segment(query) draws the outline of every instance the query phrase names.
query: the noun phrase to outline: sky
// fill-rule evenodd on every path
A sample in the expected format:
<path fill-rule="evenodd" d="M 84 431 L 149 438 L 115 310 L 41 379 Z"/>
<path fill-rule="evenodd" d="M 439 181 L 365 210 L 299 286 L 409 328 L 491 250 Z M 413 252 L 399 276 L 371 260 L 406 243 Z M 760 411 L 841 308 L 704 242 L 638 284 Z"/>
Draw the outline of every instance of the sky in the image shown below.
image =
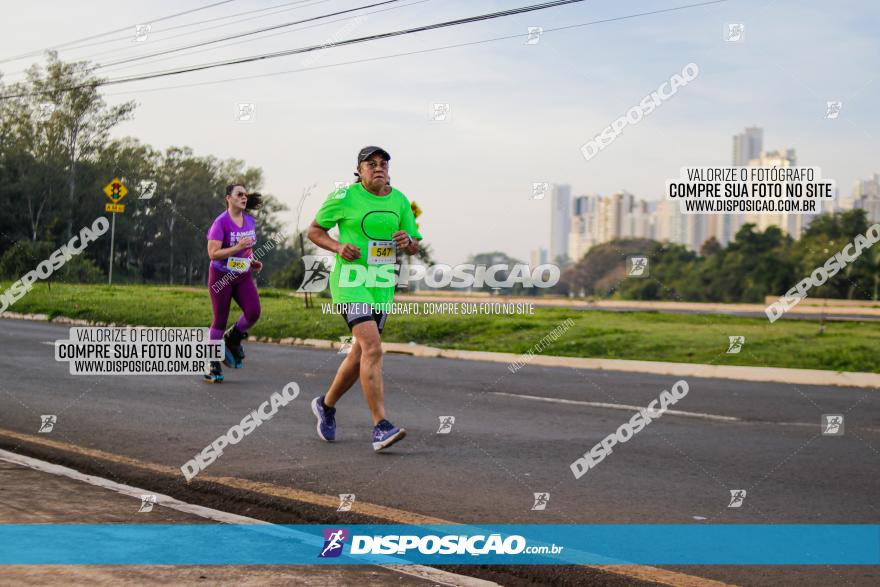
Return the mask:
<path fill-rule="evenodd" d="M 528 262 L 530 250 L 550 245 L 550 199 L 531 199 L 533 182 L 571 184 L 573 195 L 614 193 L 625 189 L 646 200 L 660 199 L 666 179 L 677 177 L 681 166 L 730 166 L 733 135 L 752 125 L 764 128 L 764 149 L 796 148 L 799 165 L 820 167 L 847 194 L 855 182 L 880 172 L 880 113 L 872 104 L 880 86 L 880 3 L 739 0 L 584 26 L 575 25 L 692 4 L 696 0 L 614 1 L 593 0 L 499 19 L 343 47 L 103 88 L 108 104 L 136 100 L 135 116 L 114 129 L 113 136 L 132 136 L 158 149 L 188 145 L 198 154 L 240 159 L 264 170 L 266 191 L 291 208 L 283 217 L 292 232 L 298 223 L 294 212 L 306 192 L 299 227 L 307 225 L 336 181 L 351 180 L 359 148 L 376 144 L 391 152 L 391 182 L 424 210 L 419 226 L 438 263 L 464 262 L 470 254 L 499 250 Z M 211 4 L 209 0 L 134 2 L 33 0 L 5 10 L 7 25 L 0 40 L 0 60 L 94 35 L 93 46 L 58 50 L 63 60 L 89 59 L 101 64 L 374 3 L 348 0 L 239 0 L 176 18 L 158 21 L 163 16 Z M 197 53 L 167 55 L 101 69 L 98 74 L 111 78 L 325 43 L 528 5 L 538 0 L 500 1 L 405 0 L 379 7 L 200 48 Z M 588 161 L 580 151 L 584 144 L 689 63 L 698 64 L 699 76 Z M 4 82 L 21 79 L 21 71 L 42 57 L 0 62 Z M 239 103 L 255 103 L 255 120 L 240 123 L 234 116 Z M 741 42 L 724 40 L 728 23 L 744 24 Z M 434 103 L 450 104 L 446 121 L 432 121 L 430 115 Z M 842 101 L 839 118 L 825 119 L 826 101 Z M 152 23 L 146 40 L 136 42 L 134 24 Z M 203 21 L 279 5 L 279 9 L 222 20 Z M 536 44 L 526 44 L 528 27 L 544 28 Z"/>

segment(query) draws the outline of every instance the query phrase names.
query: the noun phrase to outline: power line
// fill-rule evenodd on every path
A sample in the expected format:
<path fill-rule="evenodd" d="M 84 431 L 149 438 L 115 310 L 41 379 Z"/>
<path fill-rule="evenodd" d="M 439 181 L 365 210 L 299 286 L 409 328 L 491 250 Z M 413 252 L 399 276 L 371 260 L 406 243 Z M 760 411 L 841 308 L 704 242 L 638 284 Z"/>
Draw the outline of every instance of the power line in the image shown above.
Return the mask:
<path fill-rule="evenodd" d="M 60 89 L 66 91 L 85 87 L 95 87 L 120 84 L 187 73 L 219 67 L 250 62 L 282 56 L 308 52 L 323 48 L 345 46 L 377 39 L 386 38 L 496 18 L 579 2 L 584 0 L 563 0 L 534 5 L 429 25 L 319 45 L 290 50 L 180 69 L 83 84 Z M 545 31 L 563 30 L 596 24 L 699 7 L 726 2 L 728 0 L 712 0 L 710 1 L 600 20 L 550 29 Z M 523 36 L 519 34 L 425 50 L 416 51 L 376 58 L 372 58 L 331 65 L 335 66 L 376 60 L 386 58 L 422 53 L 456 47 L 472 45 Z M 42 95 L 45 91 L 0 96 L 0 100 Z M 275 73 L 251 77 L 263 77 L 281 74 Z M 195 86 L 218 82 L 204 82 Z M 286 73 L 292 73 L 305 70 L 294 70 Z M 319 69 L 332 66 L 322 66 L 314 69 Z"/>
<path fill-rule="evenodd" d="M 382 5 L 395 3 L 402 0 L 384 0 L 384 1 L 372 4 L 300 20 L 267 27 L 216 39 L 162 51 L 150 54 L 133 57 L 104 64 L 99 64 L 96 69 L 118 65 L 164 55 L 184 50 L 196 48 L 253 35 L 295 25 L 349 13 Z"/>
<path fill-rule="evenodd" d="M 266 8 L 242 12 L 235 14 L 178 25 L 157 31 L 159 34 L 182 28 L 186 28 L 235 17 L 292 5 L 303 4 L 311 0 L 297 0 L 295 1 Z M 201 29 L 196 32 L 202 32 L 230 26 L 246 21 L 269 17 L 281 13 L 326 3 L 331 0 L 317 0 L 312 3 L 292 8 L 287 8 L 266 14 L 252 17 Z M 69 48 L 68 50 L 77 50 L 98 45 L 106 46 L 110 43 L 131 38 L 131 34 L 126 35 Z M 112 53 L 118 53 L 120 48 L 90 54 L 76 58 L 77 61 L 85 60 L 89 61 L 96 57 Z M 192 35 L 195 31 L 182 33 L 161 39 L 160 42 L 169 41 L 173 39 Z M 27 68 L 5 74 L 10 76 L 23 74 L 27 72 Z M 157 34 L 151 30 L 150 34 Z M 8 83 L 17 83 L 13 81 Z"/>
<path fill-rule="evenodd" d="M 331 20 L 324 23 L 319 23 L 279 32 L 262 37 L 239 42 L 235 45 L 264 40 L 274 37 L 300 31 L 345 21 L 350 21 L 353 17 L 343 17 L 337 19 Z M 364 16 L 401 9 L 432 1 L 433 0 L 416 0 L 408 4 L 365 12 L 360 16 Z M 183 57 L 218 49 L 216 48 L 204 48 L 197 50 L 188 52 L 176 57 Z M 175 58 L 175 57 L 163 57 L 138 65 L 147 65 L 164 61 Z M 124 66 L 117 68 L 109 68 L 108 71 L 123 70 L 129 69 L 133 66 Z"/>
<path fill-rule="evenodd" d="M 255 75 L 233 77 L 229 78 L 139 90 L 118 92 L 105 94 L 111 96 L 147 93 L 244 81 L 338 67 L 355 64 L 371 62 L 400 57 L 436 52 L 444 50 L 477 45 L 523 37 L 527 34 L 520 33 L 516 34 L 425 49 L 347 61 L 324 65 Z M 558 27 L 543 29 L 543 33 L 554 32 L 654 15 L 722 3 L 728 0 L 710 0 L 704 2 L 609 18 Z"/>
<path fill-rule="evenodd" d="M 188 73 L 220 67 L 240 64 L 314 51 L 319 49 L 351 45 L 380 39 L 388 38 L 465 24 L 493 19 L 581 2 L 585 0 L 555 0 L 557 1 L 533 5 L 449 21 L 372 35 L 341 41 L 327 43 L 289 50 L 194 66 L 181 69 L 165 71 L 81 84 L 64 88 L 52 90 L 52 92 L 61 91 L 68 91 L 84 87 L 98 87 L 108 85 L 113 85 Z M 43 94 L 48 92 L 44 92 L 4 95 L 0 99 L 9 99 Z"/>
<path fill-rule="evenodd" d="M 276 9 L 305 3 L 310 0 L 297 0 L 264 8 L 245 11 L 237 13 L 173 26 L 156 31 L 151 31 L 151 34 L 164 33 L 184 28 L 188 28 L 217 21 L 226 20 L 261 12 L 266 12 Z M 104 44 L 115 41 L 128 39 L 131 35 L 127 35 L 114 38 L 76 47 L 77 49 Z M 242 22 L 255 19 L 262 18 L 290 10 L 286 8 L 266 15 L 257 16 L 246 19 L 242 19 L 236 22 Z M 215 27 L 211 27 L 198 31 L 211 30 L 214 28 L 220 28 L 234 23 L 227 23 Z M 178 38 L 179 35 L 162 39 L 164 41 L 174 38 Z M 331 0 L 320 0 L 317 4 L 324 3 Z M 84 57 L 88 60 L 89 56 Z M 103 52 L 99 54 L 104 54 L 107 52 Z"/>
<path fill-rule="evenodd" d="M 64 47 L 91 40 L 97 37 L 118 33 L 130 29 L 140 23 L 87 36 L 82 38 L 22 54 L 17 56 L 0 60 L 0 63 L 14 61 L 36 55 L 40 55 L 47 51 Z M 214 3 L 181 12 L 149 20 L 150 23 L 159 22 L 172 19 L 181 16 L 208 9 L 221 5 L 236 1 L 238 0 L 223 0 Z"/>

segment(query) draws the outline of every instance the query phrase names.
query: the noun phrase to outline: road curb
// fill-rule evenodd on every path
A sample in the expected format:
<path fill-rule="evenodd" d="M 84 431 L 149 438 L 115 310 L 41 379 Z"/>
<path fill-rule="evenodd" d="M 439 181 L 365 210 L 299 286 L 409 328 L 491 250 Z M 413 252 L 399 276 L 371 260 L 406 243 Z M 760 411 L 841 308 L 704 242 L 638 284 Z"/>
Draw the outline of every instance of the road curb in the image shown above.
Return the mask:
<path fill-rule="evenodd" d="M 180 478 L 180 473 L 176 468 L 55 440 L 0 428 L 0 437 L 16 442 L 14 454 L 20 454 L 24 448 L 24 456 L 48 462 L 78 473 L 81 467 L 57 463 L 57 456 L 53 457 L 51 462 L 43 455 L 27 454 L 37 448 L 38 452 L 49 451 L 53 453 L 84 458 L 105 471 L 98 476 L 87 471 L 80 473 L 85 477 L 106 479 L 107 466 L 121 466 L 149 474 L 151 480 L 160 477 Z M 270 483 L 225 476 L 213 476 L 203 473 L 194 481 L 185 483 L 186 487 L 193 485 L 222 487 L 275 500 L 298 502 L 336 509 L 339 503 L 337 497 Z M 577 565 L 599 570 L 616 575 L 624 580 L 631 579 L 672 587 L 734 587 L 727 583 L 672 570 L 645 565 Z M 353 504 L 352 511 L 377 518 L 383 523 L 398 524 L 447 525 L 461 523 L 358 500 Z M 157 491 L 150 486 L 144 489 L 152 493 Z M 470 587 L 462 579 L 461 587 Z M 474 583 L 483 580 L 474 578 Z"/>
<path fill-rule="evenodd" d="M 0 461 L 13 464 L 46 474 L 68 479 L 139 500 L 145 495 L 152 495 L 157 505 L 193 516 L 197 516 L 216 523 L 227 524 L 272 525 L 271 523 L 257 518 L 235 514 L 182 501 L 165 494 L 155 492 L 98 476 L 84 474 L 75 469 L 31 457 L 0 449 Z M 422 565 L 377 564 L 364 566 L 374 566 L 387 569 L 397 573 L 412 576 L 441 585 L 453 587 L 500 587 L 498 583 Z"/>
<path fill-rule="evenodd" d="M 584 358 L 543 355 L 524 356 L 512 353 L 445 349 L 412 343 L 383 342 L 383 350 L 388 353 L 404 354 L 424 358 L 441 358 L 510 364 L 511 373 L 517 370 L 512 363 L 552 367 L 630 372 L 681 377 L 692 377 L 775 383 L 880 389 L 880 374 L 874 373 L 767 367 L 711 365 L 671 362 Z M 289 337 L 278 339 L 262 336 L 247 339 L 254 342 L 323 349 L 342 349 L 346 343 L 331 340 Z M 6 311 L 0 313 L 0 318 L 28 320 L 86 326 L 116 326 L 98 321 L 90 321 L 59 316 L 52 318 L 45 314 L 25 314 Z"/>

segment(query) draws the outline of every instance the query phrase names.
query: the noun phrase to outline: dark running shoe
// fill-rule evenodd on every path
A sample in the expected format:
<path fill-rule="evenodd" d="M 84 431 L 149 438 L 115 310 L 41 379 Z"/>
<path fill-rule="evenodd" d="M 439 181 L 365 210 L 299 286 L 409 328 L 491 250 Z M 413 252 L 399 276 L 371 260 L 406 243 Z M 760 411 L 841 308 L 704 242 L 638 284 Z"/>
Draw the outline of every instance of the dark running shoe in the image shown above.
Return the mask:
<path fill-rule="evenodd" d="M 317 419 L 317 432 L 320 438 L 327 442 L 331 442 L 335 441 L 335 433 L 336 429 L 335 416 L 336 409 L 333 407 L 325 406 L 323 402 L 323 396 L 312 399 L 311 408 Z"/>
<path fill-rule="evenodd" d="M 225 350 L 225 357 L 223 362 L 229 367 L 238 369 L 242 367 L 245 354 L 241 342 L 247 338 L 247 332 L 242 332 L 234 325 L 226 331 L 224 336 Z"/>
<path fill-rule="evenodd" d="M 405 437 L 406 435 L 406 430 L 395 426 L 387 420 L 383 419 L 373 428 L 373 440 L 372 444 L 374 451 L 377 452 L 389 447 Z"/>
<path fill-rule="evenodd" d="M 224 377 L 222 370 L 221 363 L 218 361 L 212 361 L 210 364 L 210 371 L 204 374 L 205 382 L 210 383 L 223 383 Z"/>

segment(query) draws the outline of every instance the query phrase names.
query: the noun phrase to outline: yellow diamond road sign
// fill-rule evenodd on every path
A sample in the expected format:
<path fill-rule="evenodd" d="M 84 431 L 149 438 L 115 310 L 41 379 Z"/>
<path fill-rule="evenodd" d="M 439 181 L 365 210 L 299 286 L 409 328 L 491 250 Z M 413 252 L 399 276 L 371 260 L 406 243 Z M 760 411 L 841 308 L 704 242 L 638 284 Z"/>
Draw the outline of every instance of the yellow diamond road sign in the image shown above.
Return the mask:
<path fill-rule="evenodd" d="M 115 178 L 107 184 L 103 189 L 104 192 L 113 203 L 117 203 L 123 199 L 128 192 L 127 187 L 117 178 Z"/>

